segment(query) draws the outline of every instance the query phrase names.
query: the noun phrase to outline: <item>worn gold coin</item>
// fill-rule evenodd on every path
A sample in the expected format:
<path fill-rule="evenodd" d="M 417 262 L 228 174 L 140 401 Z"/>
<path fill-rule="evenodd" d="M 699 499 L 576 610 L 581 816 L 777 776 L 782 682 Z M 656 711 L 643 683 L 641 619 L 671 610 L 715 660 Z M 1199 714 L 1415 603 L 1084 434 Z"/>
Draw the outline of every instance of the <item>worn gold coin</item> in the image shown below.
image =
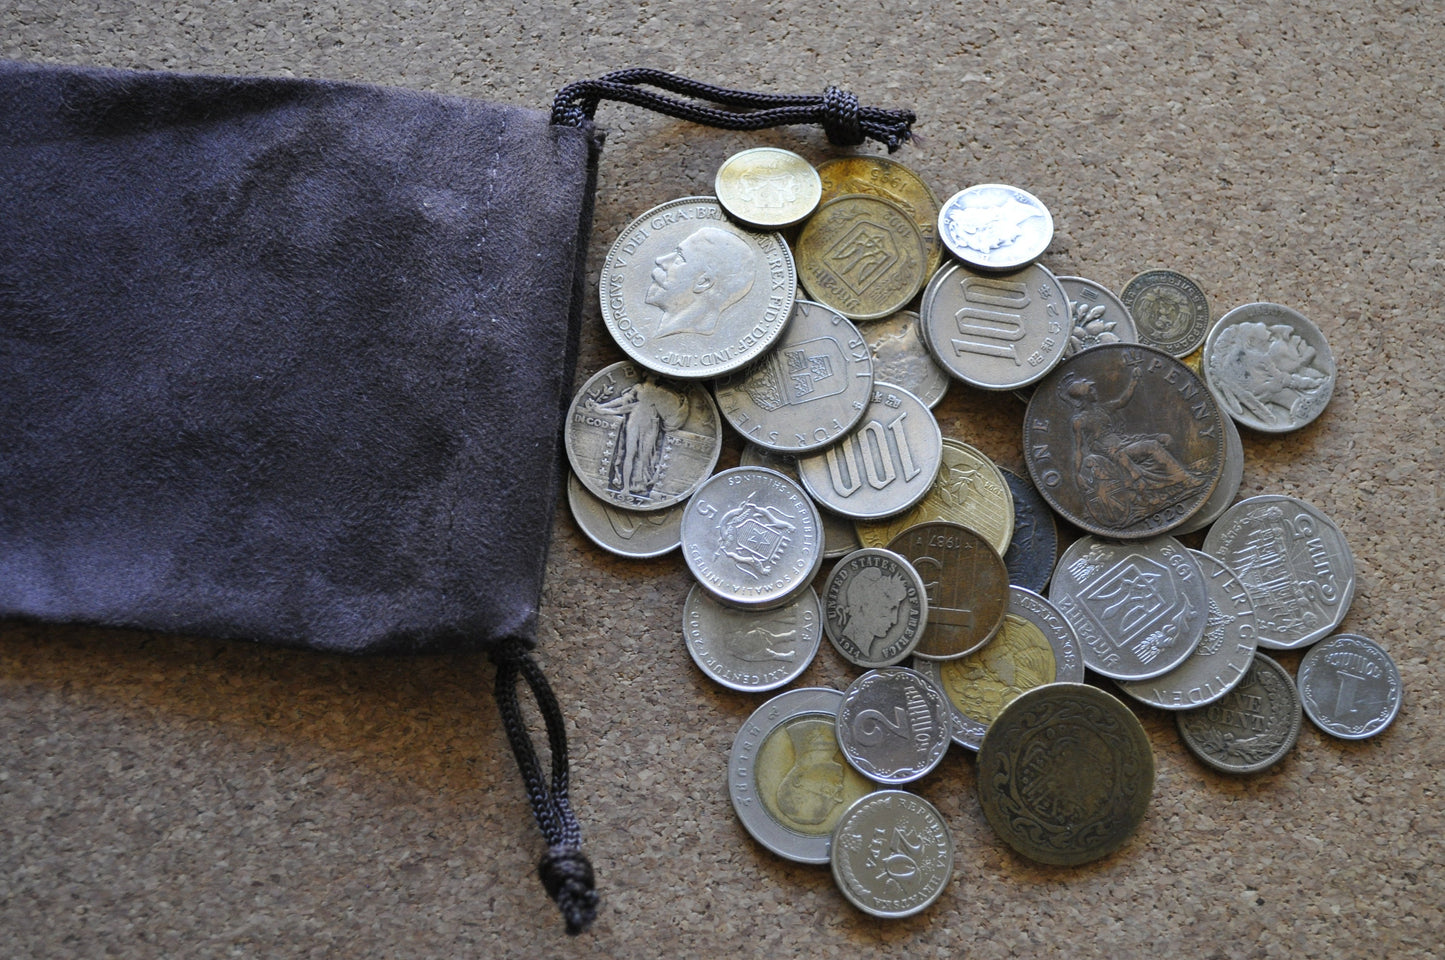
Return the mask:
<path fill-rule="evenodd" d="M 854 320 L 878 319 L 900 310 L 914 297 L 927 279 L 927 249 L 921 234 L 905 210 L 890 201 L 867 195 L 845 195 L 824 203 L 802 228 L 797 242 L 795 256 L 799 280 L 811 298 Z"/>
<path fill-rule="evenodd" d="M 779 229 L 799 223 L 813 212 L 821 200 L 822 184 L 818 173 L 806 159 L 792 151 L 771 147 L 760 147 L 742 151 L 729 157 L 720 167 L 715 178 L 715 192 L 727 213 L 738 221 L 758 229 Z"/>
<path fill-rule="evenodd" d="M 1009 605 L 1009 577 L 1001 556 L 981 534 L 958 523 L 935 521 L 914 525 L 898 535 L 886 548 L 908 559 L 924 580 L 928 605 L 928 624 L 913 654 L 926 659 L 944 660 L 965 656 L 986 644 L 1001 629 Z"/>
<path fill-rule="evenodd" d="M 938 217 L 940 202 L 930 187 L 907 166 L 883 157 L 854 156 L 831 159 L 816 168 L 822 183 L 822 203 L 849 194 L 869 194 L 890 201 L 908 212 L 924 240 L 927 251 L 927 276 L 934 274 L 942 262 L 943 248 L 938 236 Z"/>
<path fill-rule="evenodd" d="M 1011 491 L 1001 471 L 991 459 L 971 445 L 945 437 L 942 442 L 942 463 L 936 480 L 921 502 L 909 511 L 883 521 L 859 521 L 855 523 L 860 542 L 869 547 L 884 547 L 906 529 L 920 523 L 938 520 L 959 523 L 981 534 L 1001 556 L 1010 546 L 1014 523 L 1014 509 Z"/>

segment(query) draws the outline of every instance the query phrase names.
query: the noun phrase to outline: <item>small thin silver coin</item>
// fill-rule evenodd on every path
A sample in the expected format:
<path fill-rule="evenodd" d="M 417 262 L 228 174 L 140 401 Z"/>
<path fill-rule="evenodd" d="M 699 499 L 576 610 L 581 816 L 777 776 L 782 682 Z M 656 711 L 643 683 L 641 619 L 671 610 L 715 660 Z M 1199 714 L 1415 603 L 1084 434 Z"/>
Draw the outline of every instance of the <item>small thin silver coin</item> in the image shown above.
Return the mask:
<path fill-rule="evenodd" d="M 951 879 L 955 847 L 948 826 L 937 808 L 919 796 L 902 790 L 880 790 L 855 802 L 844 814 L 833 834 L 830 861 L 835 883 L 848 901 L 863 912 L 883 918 L 902 918 L 922 912 L 939 898 Z"/>
<path fill-rule="evenodd" d="M 1318 418 L 1330 400 L 1336 380 L 1336 368 L 1332 354 L 1321 330 L 1305 316 L 1286 306 L 1265 302 L 1246 304 L 1228 311 L 1211 330 L 1204 344 L 1203 375 L 1229 415 L 1242 425 L 1262 432 L 1281 433 L 1298 429 Z"/>
<path fill-rule="evenodd" d="M 1014 270 L 1032 263 L 1045 251 L 1053 236 L 1054 224 L 1050 212 L 1038 198 L 1019 188 L 1001 184 L 979 184 L 958 192 L 941 205 L 938 224 L 940 238 L 953 255 L 970 266 L 986 270 Z"/>
<path fill-rule="evenodd" d="M 870 670 L 853 681 L 845 692 L 839 709 L 837 730 L 840 748 L 853 767 L 873 780 L 892 786 L 923 778 L 941 762 L 951 741 L 950 710 L 942 695 L 924 675 L 907 667 L 894 666 Z"/>
<path fill-rule="evenodd" d="M 1389 654 L 1375 641 L 1357 634 L 1338 634 L 1319 643 L 1308 651 L 1299 663 L 1297 684 L 1305 714 L 1323 732 L 1342 739 L 1364 739 L 1378 734 L 1391 724 L 1401 708 L 1402 682 L 1398 669 Z"/>
<path fill-rule="evenodd" d="M 908 657 L 918 645 L 928 622 L 928 608 L 926 588 L 921 576 L 905 558 L 889 550 L 876 548 L 862 548 L 840 559 L 831 572 L 823 588 L 824 629 L 837 651 L 849 662 L 865 668 L 883 667 L 899 663 Z"/>
<path fill-rule="evenodd" d="M 763 692 L 783 686 L 800 676 L 812 661 L 820 645 L 822 633 L 821 604 L 815 591 L 810 587 L 784 606 L 765 610 L 746 610 L 722 605 L 695 583 L 684 602 L 683 633 L 689 654 L 703 673 L 724 687 L 744 692 Z"/>
<path fill-rule="evenodd" d="M 1176 713 L 1176 723 L 1183 742 L 1200 761 L 1221 772 L 1237 774 L 1255 773 L 1267 769 L 1282 760 L 1296 745 L 1303 718 L 1300 698 L 1293 680 L 1282 666 L 1262 653 L 1257 652 L 1242 681 L 1223 698 L 1201 708 Z"/>
<path fill-rule="evenodd" d="M 574 473 L 568 473 L 568 501 L 574 520 L 585 535 L 599 546 L 616 555 L 631 559 L 642 559 L 660 556 L 679 547 L 683 504 L 679 503 L 662 510 L 645 512 L 622 509 L 611 505 L 588 491 Z"/>

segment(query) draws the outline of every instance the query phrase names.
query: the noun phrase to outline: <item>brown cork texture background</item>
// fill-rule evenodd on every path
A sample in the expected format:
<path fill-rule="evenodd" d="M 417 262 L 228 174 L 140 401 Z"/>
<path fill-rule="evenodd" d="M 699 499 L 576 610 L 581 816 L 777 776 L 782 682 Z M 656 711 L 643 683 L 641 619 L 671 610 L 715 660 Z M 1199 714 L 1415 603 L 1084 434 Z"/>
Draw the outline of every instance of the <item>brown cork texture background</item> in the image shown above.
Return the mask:
<path fill-rule="evenodd" d="M 826 869 L 792 864 L 761 849 L 735 819 L 725 788 L 726 753 L 742 721 L 764 698 L 720 689 L 697 671 L 682 644 L 680 609 L 691 579 L 678 555 L 627 563 L 592 546 L 562 507 L 553 526 L 539 653 L 569 719 L 574 800 L 604 899 L 592 932 L 569 939 L 534 875 L 542 846 L 489 695 L 493 669 L 481 658 L 354 660 L 183 637 L 0 622 L 0 957 L 112 957 L 732 957 L 1427 957 L 1445 937 L 1441 795 L 1445 788 L 1441 645 L 1442 326 L 1445 298 L 1445 17 L 1439 4 L 1345 0 L 1333 4 L 972 2 L 547 4 L 524 2 L 0 2 L 0 56 L 33 61 L 358 80 L 545 108 L 563 83 L 627 66 L 651 66 L 734 87 L 789 93 L 844 86 L 866 103 L 915 109 L 922 141 L 898 153 L 944 197 L 972 183 L 1011 182 L 1043 199 L 1057 224 L 1044 264 L 1119 288 L 1140 269 L 1172 266 L 1201 282 L 1217 314 L 1265 299 L 1297 308 L 1325 331 L 1340 367 L 1333 403 L 1311 427 L 1278 437 L 1246 432 L 1243 495 L 1278 491 L 1310 500 L 1338 523 L 1354 551 L 1359 585 L 1344 628 L 1379 639 L 1400 666 L 1406 698 L 1397 723 L 1373 741 L 1335 741 L 1307 724 L 1286 761 L 1254 777 L 1216 775 L 1191 758 L 1165 712 L 1134 706 L 1153 744 L 1158 779 L 1146 822 L 1120 852 L 1084 868 L 1043 868 L 1012 853 L 982 819 L 972 757 L 956 749 L 917 789 L 945 814 L 957 842 L 955 879 L 933 908 L 906 921 L 877 921 L 848 906 Z M 613 104 L 597 116 L 607 130 L 587 279 L 629 219 L 666 199 L 710 192 L 719 162 L 746 146 L 783 145 L 819 162 L 842 153 L 813 128 L 725 134 Z M 956 385 L 937 412 L 944 431 L 1020 470 L 1020 404 Z M 587 306 L 578 381 L 622 355 L 605 335 L 596 302 Z M 856 674 L 826 645 L 798 685 L 845 685 Z"/>

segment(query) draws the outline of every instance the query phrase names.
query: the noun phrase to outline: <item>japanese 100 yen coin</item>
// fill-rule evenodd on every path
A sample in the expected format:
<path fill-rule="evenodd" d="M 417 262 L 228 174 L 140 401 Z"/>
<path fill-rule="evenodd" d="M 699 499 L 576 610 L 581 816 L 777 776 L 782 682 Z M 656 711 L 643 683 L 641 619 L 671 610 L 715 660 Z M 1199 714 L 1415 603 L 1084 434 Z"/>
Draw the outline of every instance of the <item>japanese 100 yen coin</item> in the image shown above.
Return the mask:
<path fill-rule="evenodd" d="M 859 194 L 839 196 L 823 204 L 803 227 L 797 241 L 796 256 L 799 283 L 816 300 L 857 321 L 883 318 L 905 306 L 927 282 L 927 249 L 923 238 L 905 210 L 881 197 Z"/>
<path fill-rule="evenodd" d="M 740 151 L 723 162 L 715 177 L 715 191 L 720 202 L 731 216 L 750 227 L 768 230 L 784 228 L 801 222 L 815 210 L 821 198 L 822 184 L 817 172 L 805 158 L 788 150 L 772 147 L 759 147 Z"/>
<path fill-rule="evenodd" d="M 1303 712 L 1295 684 L 1285 669 L 1263 653 L 1256 651 L 1255 657 L 1240 683 L 1222 698 L 1204 707 L 1176 713 L 1176 723 L 1183 742 L 1199 761 L 1221 772 L 1239 774 L 1259 772 L 1276 764 L 1294 748 L 1302 724 Z"/>
<path fill-rule="evenodd" d="M 1105 286 L 1087 278 L 1072 276 L 1058 276 L 1058 281 L 1069 300 L 1072 327 L 1066 352 L 1066 356 L 1106 343 L 1138 343 L 1138 336 L 1131 315 L 1120 299 Z"/>
<path fill-rule="evenodd" d="M 1226 444 L 1223 416 L 1208 387 L 1180 361 L 1155 348 L 1129 344 L 1100 345 L 1067 359 L 1035 389 L 1024 418 L 1023 443 L 1027 470 L 1040 494 L 1062 517 L 1089 533 L 1120 539 L 1150 538 L 1183 524 L 1207 502 L 1225 470 Z"/>
<path fill-rule="evenodd" d="M 873 548 L 863 548 L 849 554 L 838 561 L 826 580 L 823 591 L 823 615 L 825 632 L 839 653 L 852 664 L 867 668 L 887 666 L 901 662 L 911 654 L 921 638 L 928 621 L 928 604 L 925 586 L 919 574 L 907 560 L 892 551 Z"/>
<path fill-rule="evenodd" d="M 605 325 L 622 350 L 644 367 L 678 379 L 712 378 L 740 369 L 766 352 L 782 333 L 796 296 L 796 273 L 791 253 L 780 233 L 746 231 L 728 219 L 717 199 L 692 196 L 665 203 L 636 218 L 616 239 L 603 263 L 600 276 L 601 309 Z"/>
<path fill-rule="evenodd" d="M 836 559 L 862 546 L 857 536 L 853 521 L 820 507 L 819 512 L 823 527 L 824 547 L 824 559 Z M 751 443 L 746 443 L 739 456 L 739 465 L 764 467 L 778 471 L 801 484 L 798 474 L 796 458 L 790 455 L 771 452 Z"/>
<path fill-rule="evenodd" d="M 920 913 L 938 899 L 951 879 L 955 849 L 950 832 L 939 810 L 923 798 L 903 790 L 879 790 L 855 802 L 844 814 L 834 831 L 831 849 L 831 867 L 835 882 L 847 900 L 862 911 L 883 918 L 900 918 Z"/>
<path fill-rule="evenodd" d="M 765 610 L 737 609 L 719 603 L 699 585 L 694 584 L 684 603 L 683 632 L 689 654 L 703 673 L 724 687 L 745 692 L 762 692 L 780 687 L 799 677 L 812 661 L 820 645 L 822 632 L 820 599 L 810 586 L 785 605 Z"/>
<path fill-rule="evenodd" d="M 1053 219 L 1046 206 L 1036 197 L 1024 190 L 1004 184 L 980 184 L 963 189 L 942 203 L 939 215 L 939 234 L 945 246 L 962 262 L 979 269 L 998 271 L 1014 270 L 1032 263 L 1045 251 L 1053 236 Z"/>
<path fill-rule="evenodd" d="M 906 667 L 896 666 L 868 670 L 849 685 L 839 707 L 837 733 L 842 752 L 855 769 L 876 781 L 891 785 L 914 781 L 930 773 L 944 757 L 951 740 L 950 710 L 941 693 L 924 675 Z"/>
<path fill-rule="evenodd" d="M 1074 866 L 1102 858 L 1122 847 L 1143 821 L 1153 792 L 1155 768 L 1151 745 L 1138 719 L 1122 702 L 1096 687 L 1080 683 L 1054 683 L 1028 690 L 1003 709 L 989 728 L 978 750 L 977 781 L 983 813 L 997 834 L 1017 852 L 1038 862 Z"/>
<path fill-rule="evenodd" d="M 1031 482 L 1009 470 L 1000 468 L 1011 492 L 1014 511 L 1014 532 L 1004 558 L 1010 582 L 1038 593 L 1044 591 L 1056 564 L 1058 548 L 1058 531 L 1053 512 L 1040 496 Z"/>
<path fill-rule="evenodd" d="M 1205 379 L 1215 391 L 1229 415 L 1243 425 L 1262 432 L 1281 433 L 1298 429 L 1318 418 L 1330 400 L 1336 379 L 1335 361 L 1323 334 L 1313 322 L 1295 310 L 1273 303 L 1249 303 L 1229 311 L 1213 326 L 1205 342 L 1202 365 Z"/>
<path fill-rule="evenodd" d="M 686 500 L 707 478 L 716 464 L 722 447 L 721 418 L 709 392 L 702 385 L 667 380 L 624 360 L 603 368 L 587 380 L 572 400 L 564 430 L 564 444 L 572 470 L 584 487 L 610 505 L 633 510 L 660 510 Z"/>
<path fill-rule="evenodd" d="M 920 524 L 901 532 L 887 548 L 903 556 L 920 573 L 926 586 L 929 612 L 927 626 L 914 655 L 927 659 L 950 659 L 967 655 L 991 640 L 1004 622 L 1009 603 L 1008 574 L 1001 557 L 979 533 L 956 523 L 937 521 Z"/>
<path fill-rule="evenodd" d="M 1202 288 L 1192 279 L 1174 270 L 1156 269 L 1141 272 L 1130 279 L 1119 295 L 1133 319 L 1139 342 L 1156 347 L 1176 357 L 1187 357 L 1203 344 L 1211 324 L 1210 306 Z"/>
<path fill-rule="evenodd" d="M 795 688 L 774 696 L 747 718 L 734 740 L 729 758 L 728 777 L 730 798 L 743 827 L 765 848 L 792 861 L 817 864 L 828 863 L 833 830 L 851 803 L 875 790 L 874 784 L 851 767 L 841 753 L 836 734 L 836 715 L 843 693 L 829 688 Z"/>
<path fill-rule="evenodd" d="M 1344 739 L 1363 739 L 1376 735 L 1390 725 L 1400 711 L 1402 680 L 1394 661 L 1380 645 L 1365 636 L 1342 633 L 1329 638 L 1311 648 L 1299 663 L 1297 684 L 1304 712 L 1315 725 L 1327 734 Z"/>
<path fill-rule="evenodd" d="M 1011 586 L 1009 607 L 1004 624 L 992 640 L 965 657 L 944 661 L 914 659 L 914 666 L 937 686 L 949 704 L 953 719 L 952 741 L 970 750 L 978 750 L 990 724 L 1006 706 L 1024 692 L 1047 683 L 1060 682 L 1082 683 L 1086 675 L 1080 644 L 1071 626 L 1045 598 L 1017 586 Z"/>
<path fill-rule="evenodd" d="M 869 324 L 864 332 L 874 363 L 874 375 L 877 380 L 896 384 L 910 391 L 932 410 L 946 394 L 950 381 L 948 374 L 937 364 L 922 339 L 919 315 L 906 310 Z"/>
<path fill-rule="evenodd" d="M 714 391 L 722 415 L 747 441 L 774 452 L 798 455 L 827 446 L 851 429 L 864 415 L 873 391 L 873 363 L 866 341 L 850 321 L 829 307 L 801 300 L 796 302 L 786 330 L 774 348 L 747 368 L 717 381 Z"/>
<path fill-rule="evenodd" d="M 848 156 L 826 161 L 817 168 L 822 181 L 824 202 L 846 194 L 867 194 L 880 197 L 897 205 L 907 212 L 923 238 L 927 249 L 926 275 L 931 276 L 940 266 L 943 250 L 937 234 L 939 201 L 929 186 L 905 165 L 883 157 L 865 156 Z"/>
<path fill-rule="evenodd" d="M 616 555 L 632 559 L 642 559 L 660 556 L 677 548 L 680 542 L 681 515 L 684 504 L 680 502 L 661 510 L 643 512 L 618 508 L 588 492 L 574 473 L 569 472 L 568 491 L 569 507 L 576 523 L 586 536 L 599 546 Z"/>
<path fill-rule="evenodd" d="M 1260 648 L 1286 650 L 1307 647 L 1332 632 L 1342 621 L 1352 600 L 1355 587 L 1355 568 L 1352 553 L 1340 529 L 1314 506 L 1291 496 L 1274 494 L 1251 497 L 1233 505 L 1210 527 L 1202 548 L 1234 570 L 1250 592 L 1255 607 Z"/>
<path fill-rule="evenodd" d="M 807 588 L 822 563 L 821 521 L 816 507 L 797 483 L 777 471 L 756 467 L 738 467 L 715 474 L 695 492 L 683 513 L 681 541 L 684 558 L 695 578 L 716 600 L 738 607 L 761 608 L 782 605 Z"/>

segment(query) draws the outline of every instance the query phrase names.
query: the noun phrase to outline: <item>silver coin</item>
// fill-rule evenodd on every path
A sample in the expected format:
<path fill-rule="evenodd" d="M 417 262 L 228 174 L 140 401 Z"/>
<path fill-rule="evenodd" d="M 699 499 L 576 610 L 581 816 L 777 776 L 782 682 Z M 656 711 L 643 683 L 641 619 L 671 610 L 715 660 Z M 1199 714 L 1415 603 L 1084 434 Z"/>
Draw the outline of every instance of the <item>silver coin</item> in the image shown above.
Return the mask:
<path fill-rule="evenodd" d="M 1146 681 L 1117 681 L 1120 690 L 1137 700 L 1165 710 L 1193 709 L 1222 698 L 1240 682 L 1253 659 L 1257 646 L 1257 635 L 1253 603 L 1247 588 L 1230 569 L 1214 557 L 1200 551 L 1190 551 L 1204 576 L 1208 599 L 1208 616 L 1203 637 L 1191 656 L 1168 673 Z"/>
<path fill-rule="evenodd" d="M 863 332 L 874 361 L 874 377 L 880 381 L 897 384 L 915 395 L 930 408 L 936 407 L 946 393 L 950 382 L 948 374 L 936 363 L 922 338 L 919 315 L 912 311 L 899 311 L 886 318 L 867 325 Z"/>
<path fill-rule="evenodd" d="M 1130 279 L 1119 295 L 1134 321 L 1139 343 L 1159 348 L 1175 357 L 1187 357 L 1202 345 L 1210 328 L 1211 316 L 1207 298 L 1197 282 L 1177 271 L 1164 269 L 1142 271 Z"/>
<path fill-rule="evenodd" d="M 1115 680 L 1144 680 L 1164 674 L 1186 660 L 1202 639 L 1208 610 L 1204 577 L 1192 554 L 1172 537 L 1164 536 L 1130 543 L 1112 542 L 1086 535 L 1066 549 L 1051 580 L 1048 597 L 1080 636 L 1086 667 Z"/>
<path fill-rule="evenodd" d="M 712 378 L 743 368 L 766 352 L 783 332 L 796 296 L 797 278 L 792 256 L 780 233 L 748 231 L 730 221 L 715 198 L 688 197 L 661 204 L 634 220 L 616 239 L 602 265 L 600 277 L 601 315 L 608 330 L 622 350 L 644 367 L 677 379 Z"/>
<path fill-rule="evenodd" d="M 1071 327 L 1068 299 L 1054 275 L 1037 263 L 1008 274 L 989 275 L 955 263 L 937 272 L 924 291 L 919 310 L 925 340 L 935 359 L 951 376 L 984 390 L 1012 390 L 1033 384 L 1045 377 L 1064 356 Z"/>
<path fill-rule="evenodd" d="M 695 583 L 684 602 L 683 632 L 688 652 L 702 672 L 724 687 L 745 692 L 763 692 L 783 686 L 800 676 L 816 655 L 822 636 L 821 604 L 815 591 L 809 586 L 793 600 L 780 607 L 764 610 L 739 609 L 721 604 Z"/>
<path fill-rule="evenodd" d="M 1389 654 L 1375 641 L 1357 634 L 1337 634 L 1317 644 L 1306 653 L 1299 664 L 1297 684 L 1304 712 L 1315 725 L 1327 734 L 1344 739 L 1364 739 L 1378 734 L 1392 723 L 1401 708 L 1402 682 L 1398 669 Z"/>
<path fill-rule="evenodd" d="M 821 304 L 798 300 L 784 334 L 772 350 L 744 370 L 716 381 L 714 391 L 721 414 L 748 442 L 775 452 L 799 455 L 831 445 L 862 418 L 873 392 L 873 358 L 861 333 L 846 317 Z"/>
<path fill-rule="evenodd" d="M 1342 533 L 1318 508 L 1288 495 L 1260 495 L 1236 503 L 1210 527 L 1202 548 L 1236 572 L 1251 594 L 1256 612 L 1260 648 L 1282 650 L 1303 648 L 1330 634 L 1342 622 L 1355 590 L 1355 568 L 1352 554 Z"/>
<path fill-rule="evenodd" d="M 721 418 L 708 391 L 700 385 L 667 380 L 624 360 L 601 369 L 587 381 L 572 400 L 564 430 L 564 444 L 572 470 L 584 487 L 610 505 L 633 510 L 659 510 L 685 501 L 714 470 L 722 447 Z"/>
<path fill-rule="evenodd" d="M 650 558 L 665 554 L 679 547 L 683 503 L 677 503 L 662 510 L 644 512 L 617 508 L 589 492 L 574 473 L 568 473 L 568 499 L 571 512 L 578 526 L 586 536 L 599 546 L 619 556 L 634 559 Z"/>
<path fill-rule="evenodd" d="M 1069 356 L 1091 347 L 1109 343 L 1138 343 L 1138 335 L 1131 315 L 1118 296 L 1102 284 L 1084 277 L 1070 276 L 1058 276 L 1058 281 L 1069 300 L 1072 328 L 1064 355 Z"/>
<path fill-rule="evenodd" d="M 715 190 L 720 202 L 732 217 L 752 227 L 760 229 L 780 229 L 801 222 L 816 209 L 822 197 L 822 182 L 818 173 L 806 159 L 793 152 L 773 147 L 759 147 L 742 151 L 729 157 L 720 167 L 715 178 Z"/>
<path fill-rule="evenodd" d="M 823 590 L 824 630 L 835 648 L 849 662 L 866 668 L 881 667 L 899 663 L 913 653 L 927 625 L 928 609 L 926 588 L 920 575 L 906 559 L 888 549 L 862 548 L 849 554 L 838 561 L 825 582 Z"/>
<path fill-rule="evenodd" d="M 1200 708 L 1176 713 L 1176 723 L 1183 742 L 1200 761 L 1221 772 L 1241 774 L 1259 772 L 1276 764 L 1294 748 L 1304 718 L 1300 698 L 1289 672 L 1258 650 L 1242 681 L 1223 698 Z"/>
<path fill-rule="evenodd" d="M 884 918 L 900 918 L 920 913 L 938 899 L 949 882 L 953 871 L 954 845 L 948 826 L 937 808 L 921 797 L 902 790 L 880 790 L 853 803 L 835 828 L 831 850 L 831 865 L 835 883 L 848 901 L 865 913 Z"/>
<path fill-rule="evenodd" d="M 868 670 L 848 687 L 839 708 L 837 733 L 842 752 L 855 769 L 877 782 L 896 785 L 917 780 L 931 772 L 943 759 L 951 740 L 950 711 L 942 695 L 925 676 L 907 667 L 893 666 Z"/>
<path fill-rule="evenodd" d="M 750 715 L 736 735 L 730 753 L 728 775 L 730 799 L 743 826 L 762 846 L 790 860 L 816 864 L 829 863 L 832 832 L 849 805 L 877 789 L 874 784 L 850 767 L 841 753 L 836 736 L 836 715 L 843 693 L 828 688 L 795 688 L 774 696 Z"/>
<path fill-rule="evenodd" d="M 824 508 L 818 507 L 823 528 L 824 546 L 823 555 L 825 559 L 835 559 L 862 547 L 852 520 L 838 515 Z M 748 442 L 740 453 L 739 466 L 760 466 L 775 470 L 800 483 L 796 460 L 793 456 L 769 451 Z"/>
<path fill-rule="evenodd" d="M 1231 417 L 1248 428 L 1277 434 L 1298 429 L 1318 418 L 1331 398 L 1336 378 L 1335 360 L 1321 330 L 1307 318 L 1291 308 L 1271 303 L 1250 303 L 1227 312 L 1210 331 L 1204 345 L 1203 375 Z"/>
<path fill-rule="evenodd" d="M 1225 441 L 1223 470 L 1214 489 L 1195 514 L 1171 532 L 1178 537 L 1201 530 L 1215 522 L 1232 505 L 1242 483 L 1245 461 L 1245 454 L 1240 433 L 1232 418 L 1225 415 L 1221 420 Z"/>
<path fill-rule="evenodd" d="M 798 458 L 798 468 L 803 485 L 822 506 L 844 516 L 859 519 L 877 519 L 905 511 L 926 496 L 938 474 L 942 459 L 942 434 L 931 412 L 920 400 L 907 391 L 887 383 L 875 382 L 873 397 L 859 425 L 825 451 Z"/>
<path fill-rule="evenodd" d="M 1041 200 L 1026 191 L 1004 184 L 980 184 L 961 190 L 942 204 L 939 215 L 939 236 L 947 248 L 961 261 L 974 267 L 987 270 L 1013 270 L 1031 263 L 1045 251 L 1053 236 L 1053 218 Z"/>
<path fill-rule="evenodd" d="M 783 605 L 809 585 L 822 563 L 821 519 L 815 506 L 798 484 L 778 472 L 758 467 L 738 467 L 717 473 L 701 486 L 687 503 L 682 522 L 681 540 L 684 559 L 696 579 L 715 598 L 729 605 L 757 608 Z"/>

